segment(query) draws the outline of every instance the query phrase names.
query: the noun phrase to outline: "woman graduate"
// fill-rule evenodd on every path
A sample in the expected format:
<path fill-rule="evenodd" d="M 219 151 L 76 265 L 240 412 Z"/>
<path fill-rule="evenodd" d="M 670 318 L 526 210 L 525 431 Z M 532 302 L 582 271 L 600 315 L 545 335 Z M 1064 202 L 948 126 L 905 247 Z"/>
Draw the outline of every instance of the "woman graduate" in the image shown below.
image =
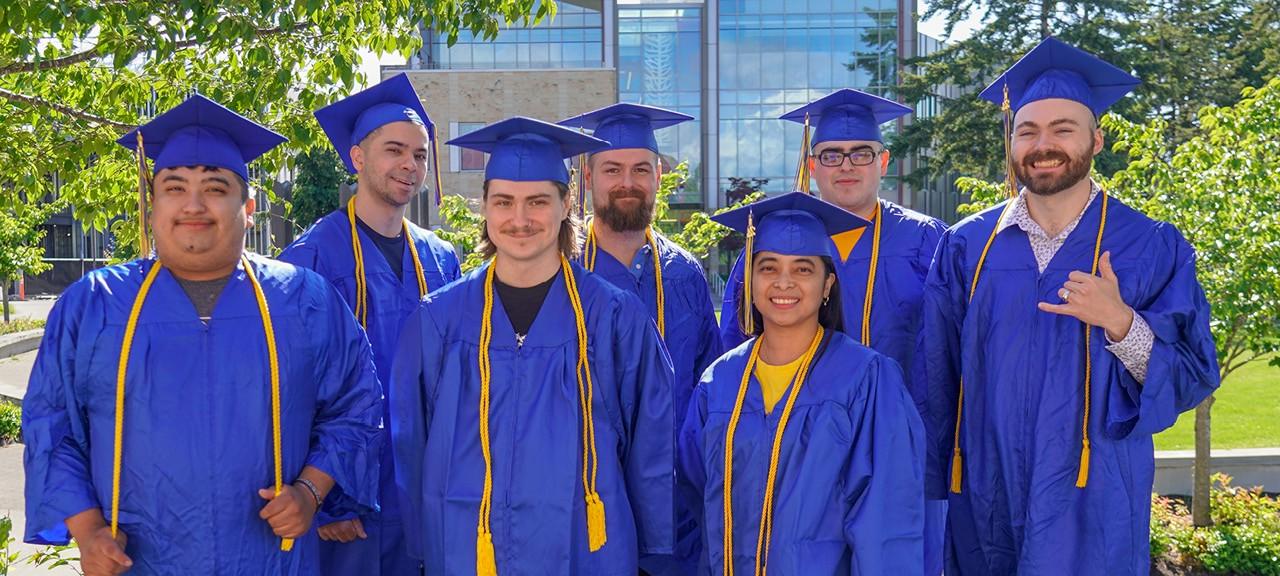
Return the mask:
<path fill-rule="evenodd" d="M 857 343 L 841 331 L 840 291 L 832 262 L 834 248 L 829 236 L 867 225 L 857 216 L 802 193 L 791 193 L 716 216 L 714 220 L 747 234 L 746 280 L 738 310 L 744 333 L 755 336 L 711 364 L 694 392 L 679 438 L 678 464 L 683 472 L 682 492 L 699 504 L 703 547 L 699 572 L 707 574 L 920 574 L 923 570 L 923 425 L 904 384 L 900 367 L 889 358 Z"/>

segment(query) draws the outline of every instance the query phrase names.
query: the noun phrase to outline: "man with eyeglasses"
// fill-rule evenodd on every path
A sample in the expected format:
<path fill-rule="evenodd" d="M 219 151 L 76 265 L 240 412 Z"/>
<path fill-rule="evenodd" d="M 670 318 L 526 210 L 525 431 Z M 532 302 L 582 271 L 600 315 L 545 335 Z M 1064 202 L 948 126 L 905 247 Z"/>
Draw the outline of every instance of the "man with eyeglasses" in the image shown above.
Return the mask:
<path fill-rule="evenodd" d="M 881 181 L 891 160 L 878 126 L 911 112 L 910 107 L 853 89 L 842 89 L 783 115 L 782 119 L 814 126 L 812 147 L 807 166 L 822 199 L 871 221 L 873 225 L 831 236 L 838 250 L 845 331 L 859 342 L 896 360 L 903 369 L 910 394 L 923 415 L 926 393 L 915 353 L 920 332 L 924 284 L 935 249 L 946 226 L 938 220 L 877 197 Z M 925 543 L 926 575 L 940 574 L 942 562 L 941 549 L 946 510 L 945 499 L 926 502 Z M 745 341 L 734 315 L 742 284 L 741 257 L 727 282 L 722 306 L 721 337 L 726 351 Z"/>

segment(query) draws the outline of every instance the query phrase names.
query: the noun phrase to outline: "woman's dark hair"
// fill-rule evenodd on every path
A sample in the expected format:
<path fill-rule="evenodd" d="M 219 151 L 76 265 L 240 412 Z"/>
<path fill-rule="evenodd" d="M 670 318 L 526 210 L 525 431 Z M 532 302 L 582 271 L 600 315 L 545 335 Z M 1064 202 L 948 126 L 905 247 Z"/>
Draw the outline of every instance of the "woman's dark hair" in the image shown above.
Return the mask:
<path fill-rule="evenodd" d="M 568 217 L 563 220 L 558 235 L 558 246 L 560 251 L 567 259 L 572 260 L 577 258 L 580 250 L 583 226 L 575 210 L 571 209 Z M 476 249 L 486 259 L 493 257 L 497 251 L 487 232 L 487 221 L 482 221 L 480 242 Z M 551 181 L 558 192 L 561 200 L 568 204 L 572 204 L 574 199 L 570 197 L 568 185 L 555 181 Z M 485 180 L 483 187 L 483 201 L 487 201 L 490 180 Z"/>
<path fill-rule="evenodd" d="M 820 307 L 818 314 L 819 324 L 828 331 L 844 331 L 842 308 L 841 290 L 839 277 L 835 276 L 830 292 L 828 301 Z M 742 320 L 744 306 L 749 304 L 744 300 L 744 292 L 740 287 L 737 292 L 735 309 L 736 317 L 740 330 L 746 334 L 745 326 Z M 747 336 L 758 336 L 762 333 L 764 324 L 762 315 L 754 305 L 750 303 L 753 319 L 754 330 Z M 825 268 L 825 274 L 830 275 L 835 275 L 835 268 L 831 258 L 823 256 L 821 260 Z M 745 270 L 744 274 L 750 275 L 752 270 Z"/>

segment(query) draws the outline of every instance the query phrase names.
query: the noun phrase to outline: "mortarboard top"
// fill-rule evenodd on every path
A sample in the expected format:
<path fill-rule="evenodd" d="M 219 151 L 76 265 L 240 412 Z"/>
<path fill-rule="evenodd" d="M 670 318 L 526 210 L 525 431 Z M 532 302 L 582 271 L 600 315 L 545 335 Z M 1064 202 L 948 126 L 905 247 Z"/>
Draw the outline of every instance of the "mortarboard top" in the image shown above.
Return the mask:
<path fill-rule="evenodd" d="M 607 146 L 607 142 L 565 127 L 525 117 L 516 116 L 487 126 L 451 140 L 447 144 L 490 154 L 485 170 L 485 180 L 500 179 L 516 181 L 553 181 L 568 184 L 568 172 L 564 160 L 575 155 L 599 150 Z"/>
<path fill-rule="evenodd" d="M 711 216 L 712 220 L 743 233 L 748 232 L 748 221 L 755 227 L 752 252 L 767 251 L 796 256 L 824 256 L 836 259 L 831 236 L 866 226 L 869 222 L 837 206 L 801 192 L 792 192 L 784 195 L 764 199 L 734 210 Z"/>
<path fill-rule="evenodd" d="M 861 140 L 883 142 L 879 125 L 912 112 L 910 108 L 896 102 L 853 89 L 842 89 L 783 115 L 782 119 L 804 124 L 807 114 L 810 124 L 816 127 L 811 141 L 813 145 L 828 141 Z"/>
<path fill-rule="evenodd" d="M 342 159 L 349 173 L 357 172 L 350 157 L 350 149 L 364 140 L 371 132 L 388 123 L 405 121 L 426 127 L 430 140 L 435 140 L 435 128 L 406 74 L 400 73 L 360 92 L 315 111 L 314 115 Z"/>
<path fill-rule="evenodd" d="M 661 108 L 629 103 L 618 103 L 561 121 L 559 125 L 593 130 L 593 136 L 608 142 L 608 146 L 594 152 L 619 149 L 644 148 L 659 153 L 654 131 L 694 119 L 692 116 Z"/>
<path fill-rule="evenodd" d="M 1136 87 L 1140 82 L 1137 78 L 1087 52 L 1049 36 L 1024 56 L 981 93 L 981 97 L 1000 106 L 1004 101 L 1004 91 L 1007 86 L 1011 111 L 1016 113 L 1020 108 L 1032 102 L 1054 98 L 1068 99 L 1083 104 L 1097 116 Z"/>
<path fill-rule="evenodd" d="M 165 168 L 193 166 L 206 166 L 229 169 L 248 182 L 247 164 L 286 141 L 285 137 L 250 120 L 203 96 L 197 94 L 121 137 L 116 142 L 129 149 L 137 151 L 137 135 L 141 133 L 145 155 L 153 160 L 153 174 Z"/>

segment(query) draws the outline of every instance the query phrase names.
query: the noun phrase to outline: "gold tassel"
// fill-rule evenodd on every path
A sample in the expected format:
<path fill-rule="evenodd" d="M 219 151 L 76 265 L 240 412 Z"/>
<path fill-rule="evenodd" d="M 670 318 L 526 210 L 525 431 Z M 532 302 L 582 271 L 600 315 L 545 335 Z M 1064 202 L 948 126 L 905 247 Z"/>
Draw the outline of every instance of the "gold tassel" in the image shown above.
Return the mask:
<path fill-rule="evenodd" d="M 1078 477 L 1076 483 L 1076 488 L 1084 488 L 1087 484 L 1089 474 L 1090 452 L 1090 445 L 1086 439 L 1082 447 Z"/>
<path fill-rule="evenodd" d="M 794 190 L 810 194 L 809 153 L 811 139 L 810 132 L 810 118 L 808 113 L 806 113 L 804 123 L 800 154 L 794 186 Z"/>
<path fill-rule="evenodd" d="M 1012 133 L 1013 117 L 1007 83 L 1006 83 L 1003 90 L 1003 96 L 1002 113 L 1004 124 L 1004 148 L 1006 168 L 1006 185 L 1009 198 L 1014 198 L 1018 194 L 1016 177 L 1014 171 L 1014 162 L 1012 156 L 1011 143 Z"/>
<path fill-rule="evenodd" d="M 607 537 L 604 504 L 597 493 L 591 493 L 586 496 L 588 540 L 589 550 L 595 552 L 602 548 L 607 541 Z"/>
<path fill-rule="evenodd" d="M 151 183 L 148 172 L 143 140 L 140 128 L 136 132 L 137 145 L 136 150 L 137 164 L 139 172 L 138 221 L 139 230 L 138 235 L 138 258 L 146 258 L 150 255 L 151 249 L 147 228 L 147 211 L 146 207 L 148 191 Z"/>
<path fill-rule="evenodd" d="M 951 470 L 951 480 L 950 491 L 957 494 L 961 493 L 962 463 L 962 457 L 958 449 L 953 455 Z"/>
<path fill-rule="evenodd" d="M 753 250 L 755 231 L 753 220 L 753 213 L 749 210 L 746 236 L 743 278 L 743 296 L 744 300 L 742 324 L 744 333 L 749 337 L 753 334 L 754 330 L 752 303 L 751 284 L 750 280 L 753 268 Z"/>
<path fill-rule="evenodd" d="M 497 576 L 495 550 L 491 533 L 483 532 L 479 532 L 477 538 L 476 552 L 477 554 L 477 576 Z"/>

